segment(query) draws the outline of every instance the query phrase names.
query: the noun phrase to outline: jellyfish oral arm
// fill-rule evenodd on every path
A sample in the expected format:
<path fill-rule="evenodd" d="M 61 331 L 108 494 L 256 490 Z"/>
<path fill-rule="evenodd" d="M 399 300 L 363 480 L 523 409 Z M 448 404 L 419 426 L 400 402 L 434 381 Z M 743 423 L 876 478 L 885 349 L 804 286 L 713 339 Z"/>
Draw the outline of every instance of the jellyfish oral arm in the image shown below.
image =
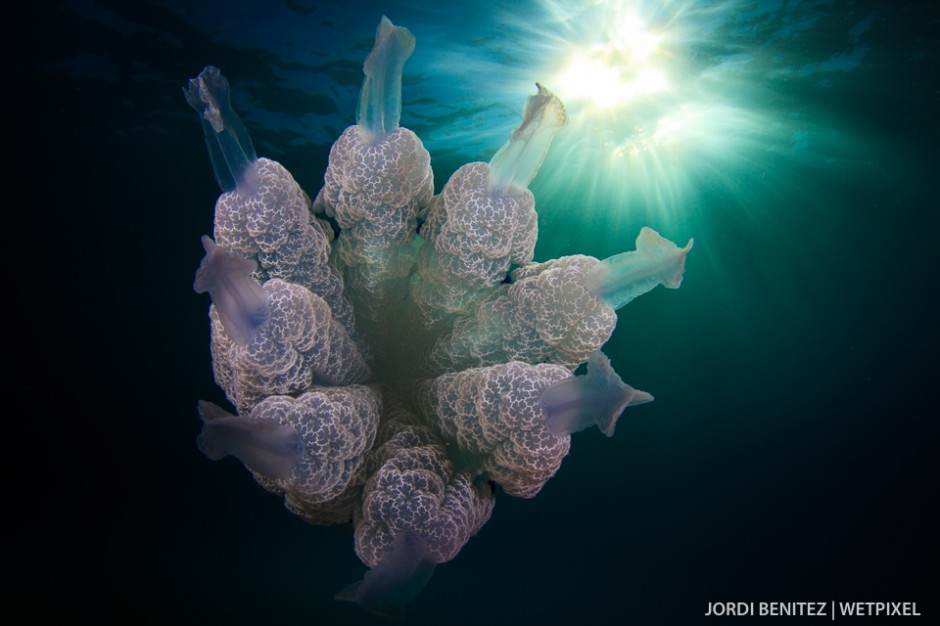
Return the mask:
<path fill-rule="evenodd" d="M 565 379 L 547 388 L 540 397 L 540 406 L 545 410 L 548 429 L 556 433 L 573 433 L 596 425 L 600 431 L 609 437 L 613 435 L 617 420 L 627 407 L 652 401 L 654 396 L 646 392 L 638 390 L 623 382 L 612 368 L 609 359 L 601 351 L 596 351 L 589 358 L 587 375 Z"/>
<path fill-rule="evenodd" d="M 680 248 L 648 227 L 644 227 L 637 238 L 635 250 L 622 253 L 604 259 L 588 278 L 589 288 L 613 308 L 617 310 L 635 298 L 651 290 L 660 284 L 673 289 L 680 287 L 684 272 L 686 257 L 693 244 L 691 238 L 685 247 Z"/>
<path fill-rule="evenodd" d="M 186 101 L 200 114 L 207 146 L 215 175 L 220 188 L 225 191 L 234 189 L 245 181 L 245 176 L 257 158 L 251 139 L 241 120 L 231 107 L 230 100 L 230 88 L 226 79 L 215 66 L 207 66 L 197 77 L 190 80 L 188 86 L 183 90 Z"/>
<path fill-rule="evenodd" d="M 538 93 L 528 98 L 524 107 L 522 124 L 512 132 L 510 139 L 491 159 L 488 187 L 490 193 L 496 195 L 517 195 L 526 189 L 537 173 L 543 162 L 553 138 L 567 123 L 567 116 L 561 102 L 551 91 L 537 83 Z"/>
<path fill-rule="evenodd" d="M 367 135 L 369 143 L 378 143 L 399 127 L 401 108 L 401 96 L 402 74 L 404 65 L 415 49 L 415 39 L 408 29 L 393 24 L 387 17 L 383 16 L 377 29 L 375 46 L 365 61 L 364 72 L 366 76 L 361 89 L 357 120 L 358 127 Z"/>
<path fill-rule="evenodd" d="M 300 438 L 294 427 L 267 420 L 257 420 L 242 416 L 231 415 L 212 403 L 201 401 L 198 406 L 204 425 L 203 430 L 197 441 L 201 450 L 209 459 L 218 460 L 230 455 L 237 458 L 250 468 L 272 478 L 288 478 L 301 455 L 302 445 Z"/>
<path fill-rule="evenodd" d="M 209 293 L 222 321 L 225 331 L 232 340 L 241 345 L 247 345 L 268 318 L 268 305 L 260 284 L 251 276 L 257 266 L 255 262 L 235 254 L 216 245 L 209 237 L 203 236 L 202 241 L 206 254 L 195 277 L 194 290 L 198 293 Z"/>

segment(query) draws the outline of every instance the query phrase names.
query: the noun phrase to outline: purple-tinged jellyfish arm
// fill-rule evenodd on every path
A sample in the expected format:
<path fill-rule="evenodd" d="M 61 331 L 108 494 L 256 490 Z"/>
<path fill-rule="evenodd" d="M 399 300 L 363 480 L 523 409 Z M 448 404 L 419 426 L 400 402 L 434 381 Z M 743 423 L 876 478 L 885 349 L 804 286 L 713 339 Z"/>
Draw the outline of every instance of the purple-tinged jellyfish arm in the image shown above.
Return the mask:
<path fill-rule="evenodd" d="M 623 382 L 612 368 L 608 357 L 598 350 L 589 357 L 586 375 L 567 378 L 552 385 L 542 392 L 539 403 L 546 413 L 546 423 L 548 430 L 559 435 L 573 433 L 595 425 L 608 437 L 613 435 L 617 420 L 627 407 L 653 401 L 653 396 L 646 392 L 638 390 Z"/>
<path fill-rule="evenodd" d="M 407 287 L 407 279 L 417 251 L 414 245 L 418 214 L 432 199 L 434 188 L 430 156 L 414 132 L 399 126 L 401 103 L 401 78 L 403 65 L 414 49 L 414 37 L 407 29 L 395 26 L 384 16 L 377 30 L 375 45 L 364 65 L 365 78 L 361 89 L 357 124 L 346 129 L 332 146 L 323 185 L 313 205 L 313 211 L 334 217 L 341 230 L 335 249 L 335 260 L 346 282 L 346 292 L 353 304 L 360 329 L 367 333 L 384 328 L 387 320 L 385 308 L 401 299 Z"/>
<path fill-rule="evenodd" d="M 383 16 L 377 29 L 374 47 L 364 63 L 365 78 L 361 89 L 359 106 L 357 114 L 357 125 L 369 137 L 369 143 L 379 143 L 389 134 L 397 129 L 400 122 L 402 73 L 404 65 L 415 49 L 415 38 L 407 28 L 395 26 L 387 17 Z"/>
<path fill-rule="evenodd" d="M 261 486 L 273 493 L 284 496 L 288 508 L 308 519 L 318 520 L 325 516 L 352 519 L 352 506 L 341 496 L 360 493 L 365 480 L 360 471 L 366 454 L 373 445 L 382 408 L 381 394 L 373 387 L 356 385 L 338 387 L 315 387 L 296 398 L 282 395 L 268 396 L 245 414 L 234 416 L 210 403 L 202 401 L 198 405 L 204 428 L 198 439 L 200 449 L 213 461 L 231 454 L 243 462 Z"/>
<path fill-rule="evenodd" d="M 237 255 L 217 245 L 207 236 L 202 236 L 202 242 L 206 253 L 196 273 L 193 289 L 198 293 L 209 293 L 226 333 L 230 339 L 240 346 L 246 346 L 268 318 L 268 303 L 260 285 L 252 276 L 257 266 L 256 262 Z"/>
<path fill-rule="evenodd" d="M 434 374 L 471 367 L 487 366 L 512 360 L 562 365 L 573 370 L 609 339 L 616 325 L 616 312 L 587 288 L 585 278 L 601 262 L 591 256 L 573 255 L 538 263 L 530 263 L 511 271 L 511 283 L 501 285 L 475 305 L 471 315 L 461 317 L 436 341 L 429 353 L 427 369 Z"/>
<path fill-rule="evenodd" d="M 197 440 L 199 448 L 210 460 L 220 460 L 229 455 L 234 456 L 254 471 L 273 479 L 287 479 L 291 474 L 303 455 L 302 440 L 294 426 L 267 419 L 258 419 L 252 416 L 236 416 L 207 401 L 199 401 L 198 410 L 203 422 L 203 429 Z"/>
<path fill-rule="evenodd" d="M 542 392 L 553 384 L 571 377 L 571 373 L 564 367 L 546 364 L 532 365 L 514 361 L 509 363 L 445 374 L 418 385 L 417 401 L 425 418 L 437 428 L 443 438 L 462 456 L 462 464 L 473 477 L 484 474 L 511 496 L 532 498 L 557 471 L 571 444 L 567 433 L 558 434 L 547 430 L 544 412 L 538 401 Z"/>
<path fill-rule="evenodd" d="M 233 190 L 242 183 L 245 175 L 257 158 L 251 139 L 244 125 L 231 106 L 229 84 L 218 68 L 210 65 L 205 67 L 197 77 L 190 80 L 187 87 L 183 88 L 185 99 L 200 115 L 206 142 L 215 175 L 220 188 L 225 191 Z"/>
<path fill-rule="evenodd" d="M 614 309 L 619 309 L 635 298 L 646 293 L 661 284 L 674 290 L 680 286 L 683 276 L 686 257 L 693 244 L 692 238 L 685 247 L 680 248 L 648 227 L 643 227 L 636 240 L 636 250 L 617 254 L 605 259 L 588 276 L 587 283 L 590 289 Z"/>
<path fill-rule="evenodd" d="M 538 93 L 528 97 L 524 107 L 522 124 L 512 132 L 510 138 L 490 160 L 490 169 L 488 181 L 488 189 L 491 195 L 517 195 L 526 189 L 537 173 L 542 164 L 555 134 L 567 124 L 567 116 L 562 102 L 549 90 L 537 82 Z"/>
<path fill-rule="evenodd" d="M 494 501 L 492 489 L 487 481 L 473 481 L 471 475 L 457 470 L 444 445 L 399 398 L 390 393 L 375 440 L 383 442 L 369 453 L 365 465 L 372 467 L 372 474 L 365 486 L 354 519 L 356 552 L 364 563 L 372 569 L 359 587 L 353 586 L 342 592 L 340 598 L 359 602 L 363 607 L 376 612 L 369 598 L 374 598 L 379 608 L 400 610 L 423 585 L 433 565 L 450 561 L 490 517 Z M 407 559 L 403 553 L 404 546 L 412 556 Z M 403 535 L 409 538 L 407 546 L 402 545 Z"/>
<path fill-rule="evenodd" d="M 302 285 L 327 300 L 335 317 L 351 334 L 355 335 L 351 305 L 342 295 L 342 279 L 329 259 L 333 234 L 329 225 L 314 218 L 310 213 L 311 201 L 286 168 L 275 161 L 256 155 L 248 132 L 230 105 L 228 83 L 217 67 L 208 66 L 182 90 L 187 100 L 199 113 L 216 177 L 223 191 L 216 203 L 213 237 L 219 245 L 258 262 L 254 275 L 261 284 L 274 277 Z"/>
<path fill-rule="evenodd" d="M 534 196 L 527 187 L 540 167 L 553 137 L 567 122 L 563 104 L 556 96 L 539 84 L 538 93 L 527 98 L 521 125 L 512 132 L 508 141 L 488 163 L 476 162 L 464 165 L 453 174 L 439 195 L 434 197 L 421 215 L 426 220 L 420 234 L 429 243 L 421 249 L 411 283 L 411 296 L 418 308 L 422 323 L 427 327 L 441 326 L 452 316 L 469 312 L 475 303 L 484 297 L 506 278 L 512 264 L 521 265 L 532 261 L 538 230 Z"/>
<path fill-rule="evenodd" d="M 215 306 L 210 307 L 211 345 L 215 379 L 241 414 L 245 414 L 266 397 L 272 395 L 292 395 L 304 392 L 314 385 L 340 386 L 363 382 L 369 378 L 371 372 L 361 353 L 342 325 L 334 319 L 327 302 L 302 286 L 271 278 L 262 287 L 269 309 L 268 318 L 257 330 L 248 344 L 241 346 L 233 342 L 223 330 L 218 310 Z"/>
<path fill-rule="evenodd" d="M 336 600 L 355 602 L 368 611 L 387 618 L 400 619 L 407 603 L 419 593 L 431 578 L 435 568 L 435 562 L 428 557 L 427 542 L 418 534 L 412 531 L 405 531 L 395 536 L 391 549 L 376 566 L 367 572 L 362 580 L 352 584 L 336 594 Z"/>

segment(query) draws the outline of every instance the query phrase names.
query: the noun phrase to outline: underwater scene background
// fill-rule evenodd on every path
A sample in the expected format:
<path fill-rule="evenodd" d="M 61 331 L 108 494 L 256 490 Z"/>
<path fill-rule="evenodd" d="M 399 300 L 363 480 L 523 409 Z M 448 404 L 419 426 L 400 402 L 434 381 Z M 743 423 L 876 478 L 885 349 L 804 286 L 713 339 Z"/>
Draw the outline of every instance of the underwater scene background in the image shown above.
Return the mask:
<path fill-rule="evenodd" d="M 134 2 L 79 0 L 31 3 L 16 28 L 26 43 L 12 53 L 14 101 L 11 223 L 13 293 L 9 297 L 11 382 L 17 425 L 9 443 L 16 545 L 23 537 L 12 596 L 37 617 L 93 617 L 105 623 L 384 623 L 333 595 L 364 574 L 347 528 L 308 526 L 255 484 L 236 460 L 211 463 L 197 450 L 197 399 L 226 403 L 211 374 L 206 297 L 191 290 L 218 191 L 199 126 L 180 89 L 208 63 L 220 67 L 232 84 L 233 101 L 259 152 L 284 164 L 312 198 L 321 187 L 331 144 L 354 120 L 363 67 L 382 14 L 415 33 L 417 48 L 405 67 L 401 124 L 417 133 L 430 153 L 436 192 L 463 163 L 488 160 L 518 124 L 523 103 L 538 80 L 563 100 L 569 117 L 532 184 L 539 224 L 536 262 L 577 252 L 603 258 L 628 249 L 644 224 L 680 245 L 694 236 L 681 290 L 657 289 L 618 311 L 619 324 L 604 350 L 623 379 L 655 395 L 655 402 L 626 412 L 611 440 L 591 430 L 576 434 L 559 472 L 532 501 L 499 496 L 491 520 L 407 607 L 407 624 L 511 623 L 686 624 L 702 622 L 709 601 L 916 601 L 922 615 L 936 615 L 937 442 L 937 287 L 933 270 L 939 196 L 940 10 L 922 2 L 839 1 L 691 2 L 533 0 L 518 2 Z"/>

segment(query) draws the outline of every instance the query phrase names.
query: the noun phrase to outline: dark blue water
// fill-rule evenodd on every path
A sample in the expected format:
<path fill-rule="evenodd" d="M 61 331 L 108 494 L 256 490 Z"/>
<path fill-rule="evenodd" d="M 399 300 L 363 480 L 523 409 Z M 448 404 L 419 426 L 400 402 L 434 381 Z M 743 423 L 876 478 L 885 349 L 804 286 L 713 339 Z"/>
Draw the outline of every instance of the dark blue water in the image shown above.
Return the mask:
<path fill-rule="evenodd" d="M 259 153 L 281 161 L 311 196 L 321 186 L 330 144 L 354 119 L 362 65 L 382 13 L 413 31 L 419 43 L 405 70 L 402 123 L 419 134 L 431 154 L 438 190 L 460 164 L 489 158 L 517 124 L 523 101 L 539 80 L 562 96 L 571 118 L 532 185 L 541 228 L 536 261 L 578 252 L 603 257 L 631 248 L 640 226 L 649 225 L 679 243 L 695 237 L 681 290 L 658 289 L 625 307 L 606 351 L 623 379 L 656 395 L 656 402 L 624 416 L 610 441 L 593 431 L 577 434 L 561 470 L 534 501 L 498 497 L 493 518 L 408 608 L 409 624 L 543 623 L 699 624 L 709 601 L 916 601 L 924 616 L 937 615 L 937 445 L 937 285 L 935 277 L 940 129 L 940 11 L 922 2 L 474 2 L 446 8 L 435 2 L 35 2 L 15 27 L 27 42 L 9 55 L 14 169 L 7 212 L 11 379 L 8 419 L 27 430 L 8 439 L 13 489 L 6 505 L 27 523 L 7 537 L 27 550 L 14 566 L 15 594 L 35 616 L 92 617 L 102 623 L 287 624 L 382 623 L 332 594 L 363 575 L 348 530 L 307 526 L 256 485 L 235 460 L 211 464 L 195 448 L 197 398 L 224 401 L 211 376 L 205 299 L 190 290 L 203 234 L 211 231 L 216 187 L 199 126 L 179 89 L 207 63 L 222 68 Z"/>

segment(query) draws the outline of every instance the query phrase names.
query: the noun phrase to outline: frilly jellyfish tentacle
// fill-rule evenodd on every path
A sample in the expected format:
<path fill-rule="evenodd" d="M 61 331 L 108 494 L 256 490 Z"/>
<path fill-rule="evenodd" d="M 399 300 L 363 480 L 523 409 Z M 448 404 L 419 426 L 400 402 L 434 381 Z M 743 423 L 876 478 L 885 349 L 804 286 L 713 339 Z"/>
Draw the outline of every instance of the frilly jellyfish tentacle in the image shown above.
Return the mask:
<path fill-rule="evenodd" d="M 527 187 L 538 170 L 554 135 L 565 125 L 567 119 L 561 100 L 539 84 L 539 94 L 528 97 L 523 114 L 523 121 L 489 163 L 472 163 L 459 168 L 451 177 L 440 194 L 430 202 L 421 235 L 430 243 L 420 250 L 410 293 L 420 313 L 422 323 L 429 328 L 441 328 L 456 315 L 466 314 L 505 279 L 512 265 L 522 265 L 532 261 L 538 228 L 534 197 Z"/>
<path fill-rule="evenodd" d="M 430 156 L 413 131 L 399 127 L 402 67 L 414 48 L 414 38 L 408 30 L 394 25 L 384 16 L 377 30 L 375 45 L 364 65 L 365 80 L 362 85 L 357 125 L 347 128 L 331 149 L 324 184 L 313 205 L 313 211 L 335 218 L 341 229 L 335 248 L 335 258 L 347 285 L 347 292 L 354 306 L 358 328 L 372 336 L 377 353 L 389 352 L 378 338 L 382 334 L 401 335 L 389 329 L 394 323 L 396 309 L 406 298 L 408 277 L 418 248 L 415 236 L 418 214 L 433 197 L 433 172 L 430 166 Z"/>
<path fill-rule="evenodd" d="M 466 459 L 477 458 L 479 463 L 467 471 L 474 475 L 485 474 L 511 496 L 533 498 L 556 472 L 569 449 L 570 440 L 567 434 L 556 434 L 547 430 L 543 411 L 538 401 L 543 389 L 572 375 L 565 367 L 547 364 L 533 365 L 514 361 L 509 363 L 445 374 L 419 385 L 417 399 L 423 414 L 439 431 L 442 437 Z"/>
<path fill-rule="evenodd" d="M 443 563 L 455 557 L 469 538 L 475 534 L 490 517 L 494 502 L 492 490 L 487 482 L 474 484 L 471 474 L 457 468 L 444 444 L 427 423 L 405 406 L 401 399 L 389 396 L 377 438 L 377 443 L 367 462 L 372 465 L 372 473 L 364 488 L 362 500 L 354 521 L 355 527 L 356 552 L 364 563 L 373 567 L 383 559 L 398 533 L 409 530 L 420 533 L 428 542 L 428 557 L 436 563 Z"/>
<path fill-rule="evenodd" d="M 355 504 L 359 502 L 366 476 L 363 471 L 367 455 L 374 442 L 382 407 L 381 396 L 375 388 L 351 384 L 343 387 L 319 387 L 294 398 L 289 396 L 268 396 L 246 415 L 231 415 L 212 403 L 200 401 L 198 405 L 204 428 L 198 439 L 199 447 L 208 458 L 216 461 L 230 454 L 241 460 L 265 489 L 284 496 L 289 508 L 312 523 L 341 523 L 351 521 Z"/>
<path fill-rule="evenodd" d="M 198 407 L 203 423 L 203 430 L 197 440 L 200 449 L 209 459 L 218 460 L 230 455 L 236 457 L 252 470 L 272 479 L 288 479 L 302 457 L 303 449 L 301 437 L 293 426 L 266 419 L 232 415 L 210 402 L 200 401 Z"/>
<path fill-rule="evenodd" d="M 268 318 L 268 304 L 261 287 L 251 275 L 258 265 L 253 261 L 232 253 L 217 245 L 208 236 L 203 236 L 202 241 L 206 254 L 197 271 L 194 283 L 194 290 L 198 293 L 209 293 L 227 335 L 237 344 L 243 346 L 248 344 Z"/>
<path fill-rule="evenodd" d="M 338 505 L 346 503 L 338 498 L 351 489 L 360 491 L 365 481 L 360 470 L 375 439 L 383 403 L 378 391 L 370 386 L 350 385 L 340 387 L 315 387 L 295 398 L 283 395 L 269 396 L 251 410 L 250 417 L 254 420 L 278 424 L 295 429 L 303 443 L 303 454 L 290 477 L 256 476 L 256 481 L 270 491 L 284 495 L 289 504 L 302 511 L 305 518 L 321 518 L 327 515 L 352 519 L 352 507 Z"/>
<path fill-rule="evenodd" d="M 496 364 L 516 360 L 532 363 L 548 362 L 574 369 L 609 339 L 616 325 L 616 312 L 585 287 L 585 277 L 601 262 L 590 256 L 574 255 L 539 263 L 532 263 L 512 271 L 510 284 L 502 285 L 475 305 L 472 315 L 460 318 L 453 327 L 440 337 L 429 352 L 429 368 L 435 373 Z"/>
<path fill-rule="evenodd" d="M 694 242 L 691 238 L 685 247 L 680 248 L 649 227 L 643 227 L 636 240 L 636 249 L 608 257 L 588 277 L 589 288 L 613 308 L 617 310 L 635 298 L 651 290 L 660 284 L 673 289 L 680 287 L 684 271 L 686 257 Z"/>
<path fill-rule="evenodd" d="M 433 574 L 436 564 L 427 556 L 427 541 L 414 531 L 406 531 L 396 535 L 391 549 L 377 565 L 366 573 L 363 579 L 345 588 L 336 594 L 336 600 L 355 602 L 365 609 L 380 616 L 396 619 L 400 619 L 406 606 L 425 586 Z"/>
<path fill-rule="evenodd" d="M 231 107 L 229 84 L 218 68 L 210 65 L 205 67 L 196 78 L 190 79 L 187 87 L 183 89 L 186 100 L 200 115 L 206 142 L 217 181 L 223 192 L 234 189 L 243 182 L 243 178 L 257 158 L 250 136 L 239 117 Z"/>
<path fill-rule="evenodd" d="M 302 286 L 272 278 L 261 286 L 268 305 L 268 318 L 245 346 L 238 345 L 228 337 L 216 307 L 210 307 L 213 364 L 216 381 L 243 415 L 268 396 L 303 393 L 315 385 L 341 386 L 365 382 L 371 375 L 370 368 L 344 327 L 333 319 L 327 302 Z"/>
<path fill-rule="evenodd" d="M 406 292 L 407 278 L 416 253 L 415 238 L 418 211 L 430 201 L 433 194 L 433 172 L 430 166 L 430 157 L 417 136 L 407 128 L 399 128 L 375 145 L 367 144 L 356 126 L 347 129 L 332 147 L 324 184 L 313 205 L 314 211 L 335 218 L 342 230 L 336 243 L 336 260 L 348 285 L 347 290 L 360 323 L 385 323 L 384 310 L 390 303 L 402 300 Z"/>
<path fill-rule="evenodd" d="M 469 538 L 477 532 L 489 518 L 493 507 L 493 493 L 488 483 L 473 484 L 470 475 L 456 470 L 440 440 L 400 399 L 391 394 L 387 399 L 375 445 L 366 462 L 371 473 L 354 518 L 356 552 L 364 563 L 372 569 L 362 581 L 340 592 L 336 598 L 357 602 L 365 609 L 387 616 L 400 613 L 406 604 L 426 583 L 435 565 L 453 559 Z"/>
<path fill-rule="evenodd" d="M 646 392 L 638 390 L 623 382 L 612 368 L 608 357 L 599 351 L 595 351 L 588 360 L 587 375 L 565 379 L 543 390 L 539 403 L 547 415 L 546 423 L 549 430 L 557 434 L 570 434 L 596 425 L 600 431 L 609 437 L 613 435 L 617 420 L 627 407 L 652 401 L 654 397 Z"/>
<path fill-rule="evenodd" d="M 357 114 L 357 125 L 368 138 L 368 143 L 373 144 L 383 141 L 386 136 L 397 129 L 400 121 L 402 72 L 405 63 L 415 49 L 415 38 L 407 28 L 393 25 L 387 17 L 383 16 L 377 29 L 375 44 L 364 64 L 365 79 L 361 88 L 359 106 Z"/>
<path fill-rule="evenodd" d="M 561 100 L 541 84 L 536 83 L 538 93 L 528 97 L 524 107 L 522 124 L 512 132 L 510 138 L 489 161 L 490 171 L 488 181 L 489 192 L 494 195 L 516 195 L 526 189 L 539 170 L 555 134 L 567 124 L 567 116 Z"/>
<path fill-rule="evenodd" d="M 311 200 L 284 167 L 275 161 L 257 157 L 248 132 L 231 106 L 229 83 L 216 67 L 208 66 L 183 89 L 187 101 L 199 113 L 215 175 L 223 192 L 216 204 L 214 231 L 216 242 L 234 252 L 259 261 L 254 275 L 261 283 L 274 277 L 302 285 L 329 302 L 333 315 L 356 340 L 360 341 L 354 327 L 352 307 L 342 294 L 343 285 L 341 276 L 330 261 L 332 231 L 328 225 L 318 222 L 310 213 Z"/>
<path fill-rule="evenodd" d="M 582 255 L 573 255 L 538 263 L 531 263 L 512 271 L 510 284 L 501 285 L 477 302 L 470 314 L 458 319 L 453 326 L 437 339 L 428 356 L 428 370 L 433 374 L 469 367 L 487 366 L 510 360 L 557 363 L 574 369 L 609 339 L 616 325 L 616 309 L 660 284 L 676 289 L 681 283 L 686 256 L 693 242 L 681 249 L 648 228 L 644 228 L 637 239 L 637 249 L 613 256 L 604 261 Z"/>

